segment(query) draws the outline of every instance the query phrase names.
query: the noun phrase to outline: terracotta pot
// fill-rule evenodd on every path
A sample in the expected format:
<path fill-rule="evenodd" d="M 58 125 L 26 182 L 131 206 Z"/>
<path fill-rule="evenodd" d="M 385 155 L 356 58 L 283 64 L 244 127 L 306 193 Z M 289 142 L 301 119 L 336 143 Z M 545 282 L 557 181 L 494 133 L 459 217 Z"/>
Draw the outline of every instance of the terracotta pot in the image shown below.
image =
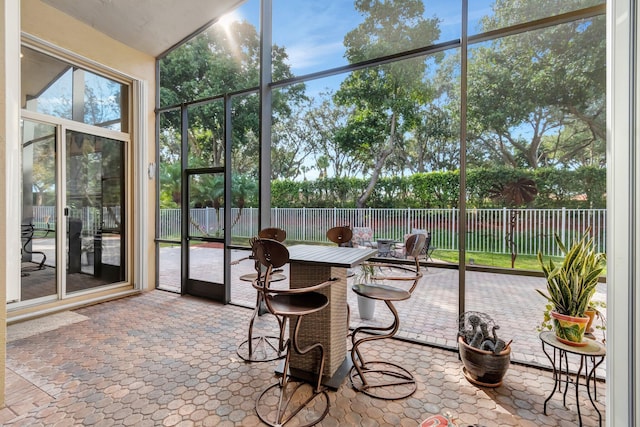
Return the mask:
<path fill-rule="evenodd" d="M 583 339 L 586 328 L 589 321 L 589 317 L 577 317 L 569 316 L 552 311 L 551 314 L 553 321 L 556 337 L 559 341 L 568 345 L 577 346 L 583 346 L 587 345 L 587 342 L 583 342 Z"/>
<path fill-rule="evenodd" d="M 462 337 L 458 337 L 459 354 L 464 366 L 464 376 L 473 384 L 485 387 L 496 387 L 500 386 L 510 364 L 510 359 L 511 347 L 509 346 L 497 355 L 490 351 L 487 351 L 472 347 L 466 343 Z"/>
<path fill-rule="evenodd" d="M 590 318 L 585 329 L 586 334 L 587 333 L 592 333 L 594 332 L 594 328 L 592 326 L 597 312 L 593 309 L 588 309 L 585 313 L 586 316 Z"/>

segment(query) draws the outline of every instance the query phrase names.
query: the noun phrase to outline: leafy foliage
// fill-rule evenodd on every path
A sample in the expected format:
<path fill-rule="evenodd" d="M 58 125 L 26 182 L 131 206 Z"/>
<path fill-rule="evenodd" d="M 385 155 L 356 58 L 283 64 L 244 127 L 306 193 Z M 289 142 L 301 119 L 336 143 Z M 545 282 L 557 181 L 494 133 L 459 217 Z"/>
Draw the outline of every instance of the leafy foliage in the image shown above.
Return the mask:
<path fill-rule="evenodd" d="M 550 168 L 536 169 L 535 171 L 502 167 L 470 169 L 467 174 L 467 204 L 469 208 L 501 208 L 507 205 L 502 199 L 495 199 L 493 191 L 495 186 L 504 186 L 522 179 L 535 181 L 538 195 L 528 206 L 534 208 L 604 208 L 606 199 L 605 189 L 603 185 L 595 185 L 587 190 L 584 183 L 593 181 L 606 183 L 606 170 L 592 167 L 580 168 L 574 171 L 558 170 Z M 404 177 L 384 177 L 379 179 L 367 203 L 370 207 L 421 208 L 453 208 L 458 206 L 459 192 L 459 170 L 418 173 Z M 355 207 L 357 198 L 369 182 L 366 178 L 325 178 L 312 181 L 278 180 L 272 181 L 272 206 L 285 207 Z"/>
<path fill-rule="evenodd" d="M 538 260 L 547 281 L 547 293 L 537 289 L 537 292 L 548 300 L 553 305 L 556 312 L 570 316 L 579 317 L 584 317 L 586 311 L 596 290 L 599 277 L 603 271 L 606 254 L 595 252 L 593 239 L 590 235 L 590 229 L 587 229 L 577 241 L 576 240 L 568 250 L 556 234 L 556 243 L 565 257 L 562 263 L 558 265 L 550 259 L 547 265 L 543 259 L 542 252 L 538 252 Z"/>

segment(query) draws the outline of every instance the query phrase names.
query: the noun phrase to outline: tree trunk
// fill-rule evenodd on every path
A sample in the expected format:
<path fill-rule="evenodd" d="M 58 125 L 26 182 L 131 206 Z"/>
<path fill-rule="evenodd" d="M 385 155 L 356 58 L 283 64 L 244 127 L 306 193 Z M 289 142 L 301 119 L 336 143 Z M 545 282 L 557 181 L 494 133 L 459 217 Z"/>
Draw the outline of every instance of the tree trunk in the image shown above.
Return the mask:
<path fill-rule="evenodd" d="M 390 134 L 387 144 L 381 152 L 380 155 L 376 161 L 369 183 L 362 195 L 359 196 L 356 202 L 356 208 L 364 208 L 368 199 L 371 195 L 376 185 L 387 158 L 391 155 L 394 150 L 395 142 L 396 114 L 394 112 L 391 119 L 391 125 Z"/>

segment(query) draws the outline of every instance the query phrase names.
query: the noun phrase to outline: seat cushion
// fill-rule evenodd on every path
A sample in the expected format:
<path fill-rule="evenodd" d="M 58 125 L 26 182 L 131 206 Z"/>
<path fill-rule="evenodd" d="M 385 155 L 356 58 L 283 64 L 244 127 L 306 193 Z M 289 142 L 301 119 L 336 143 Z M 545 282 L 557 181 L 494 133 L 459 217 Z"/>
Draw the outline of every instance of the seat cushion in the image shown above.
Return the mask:
<path fill-rule="evenodd" d="M 410 293 L 406 290 L 382 284 L 377 284 L 374 283 L 370 284 L 356 284 L 352 286 L 352 290 L 358 295 L 368 298 L 379 300 L 399 301 L 408 299 L 410 297 Z"/>
<path fill-rule="evenodd" d="M 313 313 L 319 311 L 328 305 L 328 298 L 324 295 L 317 292 L 309 292 L 302 294 L 277 294 L 269 296 L 269 301 L 276 314 L 287 316 L 304 315 Z"/>

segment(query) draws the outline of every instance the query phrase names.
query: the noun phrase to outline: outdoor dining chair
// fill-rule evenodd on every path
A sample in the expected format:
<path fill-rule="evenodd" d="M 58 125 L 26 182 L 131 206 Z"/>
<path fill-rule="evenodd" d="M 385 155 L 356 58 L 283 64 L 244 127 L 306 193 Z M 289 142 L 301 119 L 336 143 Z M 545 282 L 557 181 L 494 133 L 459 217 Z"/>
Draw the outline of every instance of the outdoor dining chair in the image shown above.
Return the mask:
<path fill-rule="evenodd" d="M 266 388 L 256 400 L 256 412 L 261 421 L 271 426 L 282 426 L 293 420 L 295 425 L 306 426 L 314 425 L 323 420 L 329 411 L 330 405 L 328 394 L 321 383 L 325 362 L 325 353 L 323 345 L 319 343 L 310 343 L 301 348 L 299 335 L 301 322 L 305 316 L 318 312 L 329 305 L 329 299 L 319 291 L 331 285 L 337 279 L 331 279 L 325 282 L 308 287 L 292 289 L 271 289 L 271 277 L 274 269 L 280 268 L 289 262 L 289 252 L 283 244 L 274 240 L 258 239 L 253 242 L 253 255 L 265 270 L 264 277 L 253 282 L 254 286 L 264 297 L 265 303 L 269 312 L 282 319 L 280 331 L 281 346 L 286 354 L 281 376 L 278 382 Z M 316 351 L 317 357 L 317 376 L 312 384 L 290 377 L 289 363 L 292 352 L 301 355 Z M 291 324 L 292 330 L 285 341 L 285 333 L 287 322 Z"/>
<path fill-rule="evenodd" d="M 338 226 L 331 228 L 327 231 L 326 236 L 331 242 L 335 243 L 339 246 L 344 246 L 349 247 L 353 246 L 352 242 L 353 232 L 349 226 Z"/>
<path fill-rule="evenodd" d="M 275 240 L 283 243 L 286 239 L 286 231 L 280 228 L 274 227 L 262 228 L 258 233 L 258 237 L 265 239 L 270 239 Z"/>
<path fill-rule="evenodd" d="M 349 226 L 338 226 L 331 228 L 327 231 L 326 235 L 328 239 L 339 246 L 344 247 L 353 247 L 352 239 L 353 233 Z M 350 307 L 347 303 L 347 337 L 350 332 L 349 325 L 350 327 Z M 353 269 L 347 269 L 347 277 L 353 277 L 355 274 Z"/>
<path fill-rule="evenodd" d="M 257 290 L 255 308 L 249 322 L 248 334 L 248 338 L 239 344 L 236 351 L 239 357 L 248 362 L 264 362 L 271 361 L 282 358 L 284 356 L 281 336 L 263 335 L 254 335 L 254 325 L 257 318 L 268 312 L 264 302 L 264 293 Z M 264 280 L 265 273 L 261 263 L 252 254 L 249 258 L 254 260 L 254 265 L 256 272 L 253 280 Z M 280 331 L 283 326 L 281 317 L 276 316 Z M 252 237 L 249 242 L 252 248 L 258 237 Z M 273 271 L 270 278 L 273 279 Z"/>
<path fill-rule="evenodd" d="M 399 329 L 399 316 L 393 302 L 406 300 L 410 298 L 419 281 L 423 275 L 420 269 L 419 257 L 426 243 L 426 236 L 422 234 L 413 234 L 406 240 L 406 248 L 409 256 L 414 258 L 415 266 L 407 265 L 375 263 L 367 263 L 374 267 L 374 272 L 370 279 L 370 283 L 352 285 L 352 289 L 357 295 L 370 299 L 384 301 L 393 315 L 393 322 L 388 327 L 378 327 L 365 325 L 357 328 L 352 332 L 352 346 L 351 355 L 353 363 L 353 367 L 350 372 L 350 378 L 354 388 L 372 397 L 389 400 L 401 399 L 409 396 L 415 392 L 416 384 L 414 376 L 404 368 L 388 361 L 368 360 L 363 356 L 360 346 L 365 343 L 393 337 Z"/>
<path fill-rule="evenodd" d="M 42 257 L 35 270 L 40 270 L 45 268 L 44 265 L 47 258 L 45 253 L 41 251 L 36 251 L 32 250 L 32 246 L 34 237 L 34 233 L 35 229 L 32 223 L 22 224 L 21 227 L 22 249 L 23 255 L 26 254 L 29 256 L 29 260 L 32 261 L 32 255 L 39 255 Z"/>
<path fill-rule="evenodd" d="M 258 233 L 258 238 L 270 239 L 282 242 L 286 241 L 286 231 L 282 229 L 275 227 L 262 228 Z M 240 280 L 251 282 L 257 277 L 258 273 L 248 273 L 240 276 Z M 281 274 L 282 270 L 273 271 L 279 275 L 272 277 L 272 280 L 283 280 L 287 277 Z M 252 257 L 246 257 L 240 259 L 233 262 L 233 264 L 237 264 L 241 261 L 251 258 Z M 262 308 L 262 313 L 264 310 Z"/>
<path fill-rule="evenodd" d="M 267 313 L 261 293 L 257 291 L 255 308 L 249 323 L 248 335 L 248 339 L 244 341 L 238 346 L 237 351 L 238 356 L 244 360 L 250 362 L 265 362 L 275 360 L 283 357 L 282 348 L 280 348 L 279 337 L 267 335 L 254 335 L 254 324 L 257 317 Z M 282 242 L 286 239 L 286 231 L 276 227 L 270 227 L 259 230 L 257 237 L 276 240 Z M 250 273 L 240 276 L 240 280 L 252 282 L 264 273 L 260 263 L 251 256 L 232 262 L 237 265 L 240 261 L 248 259 L 254 259 L 256 273 Z M 287 278 L 281 274 L 282 270 L 273 271 L 272 281 L 281 280 Z M 254 237 L 249 242 L 252 247 L 255 237 Z"/>
<path fill-rule="evenodd" d="M 409 237 L 414 234 L 423 234 L 426 238 L 426 242 L 424 247 L 421 252 L 420 256 L 425 258 L 426 261 L 433 260 L 431 257 L 432 254 L 437 248 L 431 245 L 432 240 L 432 236 L 431 232 L 421 229 L 413 229 L 411 233 L 404 236 L 406 242 Z M 408 253 L 406 247 L 405 243 L 396 243 L 393 249 L 395 256 L 403 258 L 407 258 Z"/>

